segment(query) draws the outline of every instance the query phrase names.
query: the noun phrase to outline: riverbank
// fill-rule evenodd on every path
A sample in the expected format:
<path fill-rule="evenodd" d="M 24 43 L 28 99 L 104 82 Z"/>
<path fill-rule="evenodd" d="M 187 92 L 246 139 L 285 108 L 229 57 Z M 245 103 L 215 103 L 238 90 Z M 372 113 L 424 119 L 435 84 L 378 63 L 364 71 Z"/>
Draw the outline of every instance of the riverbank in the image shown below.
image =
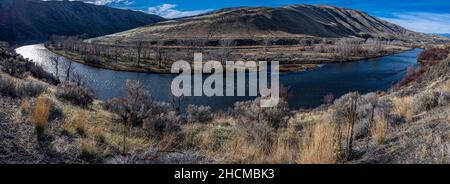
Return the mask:
<path fill-rule="evenodd" d="M 412 48 L 401 46 L 388 45 L 378 52 L 369 54 L 365 53 L 361 53 L 342 57 L 342 53 L 327 53 L 314 51 L 310 48 L 308 49 L 303 46 L 274 46 L 269 48 L 253 47 L 249 47 L 241 48 L 237 47 L 233 48 L 235 53 L 233 57 L 230 53 L 229 58 L 244 58 L 244 61 L 280 61 L 279 72 L 292 72 L 305 71 L 317 68 L 328 63 L 336 63 L 349 62 L 367 59 L 371 59 L 400 53 L 411 50 Z M 115 56 L 113 59 L 111 55 L 104 55 L 86 56 L 77 51 L 57 49 L 50 45 L 45 45 L 47 49 L 59 55 L 76 62 L 94 67 L 119 71 L 168 74 L 171 73 L 171 64 L 174 58 L 182 59 L 178 56 L 174 56 L 171 61 L 165 61 L 162 63 L 151 58 L 140 58 L 139 64 L 134 61 L 136 56 L 126 57 Z M 173 47 L 165 47 L 165 49 L 171 49 L 175 53 L 171 55 L 183 55 L 185 61 L 193 61 L 193 54 L 195 51 L 185 48 Z M 209 58 L 208 53 L 212 52 L 212 48 L 203 50 L 206 54 L 204 61 Z M 192 58 L 185 58 L 191 54 Z"/>
<path fill-rule="evenodd" d="M 87 95 L 78 95 L 84 87 L 69 88 L 64 85 L 55 86 L 25 75 L 12 76 L 0 72 L 1 92 L 0 105 L 0 163 L 94 163 L 121 164 L 190 163 L 326 163 L 332 164 L 341 163 L 450 163 L 447 146 L 450 142 L 450 62 L 450 58 L 433 65 L 425 73 L 419 74 L 418 78 L 399 88 L 386 93 L 349 93 L 335 100 L 331 99 L 320 107 L 308 110 L 298 110 L 289 107 L 283 99 L 275 108 L 260 108 L 259 99 L 238 102 L 227 111 L 215 111 L 203 106 L 190 106 L 185 114 L 181 114 L 170 105 L 152 99 L 139 83 L 128 83 L 129 91 L 133 94 L 106 101 L 94 100 L 86 106 L 76 105 L 77 99 L 83 99 Z M 12 60 L 0 58 L 3 70 L 10 71 L 7 64 Z M 130 114 L 119 110 L 130 106 L 138 108 Z M 60 94 L 71 90 L 75 90 L 66 94 L 75 95 L 67 98 Z M 125 119 L 132 119 L 130 126 L 124 126 Z M 350 124 L 353 128 L 350 134 L 346 131 Z M 351 147 L 347 146 L 349 138 L 353 140 Z M 29 87 L 42 84 L 45 88 Z M 349 117 L 355 117 L 354 121 L 349 121 Z"/>
<path fill-rule="evenodd" d="M 290 101 L 290 108 L 314 108 L 320 105 L 323 101 L 323 97 L 331 93 L 335 96 L 340 96 L 351 91 L 358 91 L 362 93 L 378 90 L 385 91 L 392 87 L 393 84 L 401 80 L 406 73 L 408 66 L 413 66 L 417 64 L 417 56 L 421 51 L 421 49 L 415 49 L 410 51 L 383 57 L 367 60 L 363 60 L 352 62 L 325 64 L 318 68 L 305 72 L 290 72 L 280 73 L 280 84 L 289 88 L 292 95 Z M 145 89 L 149 90 L 155 99 L 168 102 L 172 101 L 170 95 L 170 85 L 173 79 L 177 75 L 168 74 L 148 73 L 124 72 L 98 68 L 74 62 L 73 67 L 73 72 L 85 77 L 88 82 L 87 85 L 96 93 L 98 98 L 104 100 L 116 97 L 128 95 L 124 83 L 128 80 L 136 80 L 141 81 Z M 187 104 L 192 104 L 210 106 L 215 110 L 226 109 L 233 106 L 235 102 L 242 101 L 252 100 L 256 97 L 243 96 L 245 97 L 187 97 L 183 99 L 183 109 L 187 108 Z M 33 60 L 43 66 L 50 72 L 54 72 L 55 67 L 50 60 L 55 55 L 42 45 L 31 45 L 18 48 L 17 52 L 28 58 Z M 72 61 L 61 57 L 60 61 L 66 63 Z M 244 83 L 248 84 L 248 77 Z M 60 74 L 65 72 L 60 70 Z"/>

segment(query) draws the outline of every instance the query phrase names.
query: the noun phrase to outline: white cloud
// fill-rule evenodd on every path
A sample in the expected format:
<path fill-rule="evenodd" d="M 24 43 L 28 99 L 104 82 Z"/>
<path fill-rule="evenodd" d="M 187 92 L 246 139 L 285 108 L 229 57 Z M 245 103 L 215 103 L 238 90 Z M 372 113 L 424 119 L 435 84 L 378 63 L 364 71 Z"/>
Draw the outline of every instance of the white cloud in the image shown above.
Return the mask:
<path fill-rule="evenodd" d="M 129 5 L 133 4 L 133 1 L 127 0 L 68 0 L 71 1 L 82 1 L 88 3 L 90 3 L 98 5 L 104 5 L 114 3 L 120 4 Z M 64 1 L 62 0 L 41 0 L 44 1 Z"/>
<path fill-rule="evenodd" d="M 383 19 L 401 26 L 414 31 L 426 33 L 450 33 L 450 14 L 427 13 L 407 13 L 403 14 L 393 14 L 393 17 L 385 18 L 381 17 Z"/>
<path fill-rule="evenodd" d="M 198 10 L 188 11 L 184 11 L 176 10 L 177 5 L 171 4 L 164 4 L 148 8 L 147 12 L 153 14 L 155 14 L 161 16 L 165 18 L 176 18 L 183 17 L 192 16 L 212 11 L 212 9 Z"/>

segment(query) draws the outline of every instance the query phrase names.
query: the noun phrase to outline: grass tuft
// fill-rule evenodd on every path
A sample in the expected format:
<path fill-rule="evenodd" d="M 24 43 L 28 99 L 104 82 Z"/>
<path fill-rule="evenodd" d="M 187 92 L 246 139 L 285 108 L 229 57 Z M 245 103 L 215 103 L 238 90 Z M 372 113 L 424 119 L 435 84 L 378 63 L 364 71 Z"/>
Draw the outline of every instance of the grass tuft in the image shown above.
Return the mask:
<path fill-rule="evenodd" d="M 380 145 L 385 143 L 389 125 L 388 122 L 387 118 L 383 117 L 381 117 L 381 118 L 375 121 L 371 131 L 373 141 L 377 144 Z"/>
<path fill-rule="evenodd" d="M 48 122 L 50 112 L 52 104 L 48 98 L 41 96 L 37 98 L 35 106 L 33 115 L 36 131 L 40 134 L 44 132 L 45 128 L 45 126 Z"/>

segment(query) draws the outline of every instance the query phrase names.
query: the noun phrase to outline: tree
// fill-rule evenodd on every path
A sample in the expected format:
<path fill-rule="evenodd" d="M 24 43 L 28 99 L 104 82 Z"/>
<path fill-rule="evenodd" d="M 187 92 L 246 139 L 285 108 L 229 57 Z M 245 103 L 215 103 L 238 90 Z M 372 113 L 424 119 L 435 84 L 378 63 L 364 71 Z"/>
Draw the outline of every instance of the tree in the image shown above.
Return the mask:
<path fill-rule="evenodd" d="M 335 98 L 336 97 L 332 94 L 334 93 L 329 93 L 323 97 L 323 102 L 327 105 L 331 105 L 333 102 Z"/>
<path fill-rule="evenodd" d="M 55 73 L 55 75 L 58 79 L 59 77 L 59 64 L 60 56 L 56 56 L 58 55 L 54 56 L 50 56 L 50 60 L 52 65 L 54 67 Z"/>
<path fill-rule="evenodd" d="M 137 66 L 140 67 L 141 53 L 143 48 L 145 44 L 143 41 L 138 41 L 135 43 L 136 47 L 135 45 L 136 49 L 136 54 Z"/>
<path fill-rule="evenodd" d="M 273 42 L 273 39 L 270 37 L 264 37 L 263 42 L 263 47 L 264 51 L 266 54 L 267 56 L 268 49 L 272 46 Z"/>
<path fill-rule="evenodd" d="M 232 39 L 223 39 L 218 41 L 221 47 L 219 50 L 219 54 L 218 54 L 222 61 L 225 62 L 226 60 L 230 60 L 231 53 L 233 48 L 232 47 L 236 45 L 236 42 Z"/>
<path fill-rule="evenodd" d="M 365 44 L 367 48 L 366 48 L 368 52 L 369 55 L 374 55 L 378 54 L 383 51 L 383 46 L 382 42 L 376 39 L 367 39 L 365 43 Z"/>
<path fill-rule="evenodd" d="M 156 54 L 156 59 L 158 62 L 158 67 L 161 68 L 163 63 L 168 59 L 168 54 L 164 48 L 163 47 L 163 41 L 158 41 L 157 44 L 152 47 L 152 49 Z"/>
<path fill-rule="evenodd" d="M 63 70 L 65 74 L 65 79 L 66 81 L 70 81 L 70 77 L 72 70 L 73 66 L 72 68 L 72 62 L 70 61 L 66 61 L 61 63 L 62 65 L 61 70 L 62 68 L 62 72 Z"/>
<path fill-rule="evenodd" d="M 358 40 L 348 38 L 344 38 L 336 42 L 337 49 L 338 53 L 344 60 L 349 59 L 350 59 L 351 56 L 358 52 L 358 48 L 359 49 L 361 44 L 360 43 Z"/>

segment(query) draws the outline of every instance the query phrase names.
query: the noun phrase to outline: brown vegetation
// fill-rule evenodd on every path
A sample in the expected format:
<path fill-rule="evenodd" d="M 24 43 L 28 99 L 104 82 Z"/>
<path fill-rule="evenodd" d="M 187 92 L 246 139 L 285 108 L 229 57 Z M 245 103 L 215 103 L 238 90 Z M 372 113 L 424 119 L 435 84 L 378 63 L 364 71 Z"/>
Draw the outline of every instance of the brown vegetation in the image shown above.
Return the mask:
<path fill-rule="evenodd" d="M 449 54 L 449 49 L 447 48 L 442 48 L 432 47 L 434 48 L 427 49 L 420 53 L 418 57 L 418 61 L 422 62 L 431 63 L 435 63 L 447 58 Z"/>
<path fill-rule="evenodd" d="M 299 158 L 299 163 L 314 164 L 333 164 L 337 162 L 337 157 L 335 147 L 336 149 L 336 141 L 334 136 L 335 134 L 335 128 L 331 124 L 327 123 L 319 123 L 310 130 L 305 131 L 305 134 L 302 140 L 301 149 L 302 153 Z"/>
<path fill-rule="evenodd" d="M 41 96 L 37 98 L 34 108 L 33 117 L 36 130 L 39 134 L 44 132 L 45 128 L 46 125 L 49 119 L 50 112 L 52 104 L 50 100 L 48 98 Z"/>

